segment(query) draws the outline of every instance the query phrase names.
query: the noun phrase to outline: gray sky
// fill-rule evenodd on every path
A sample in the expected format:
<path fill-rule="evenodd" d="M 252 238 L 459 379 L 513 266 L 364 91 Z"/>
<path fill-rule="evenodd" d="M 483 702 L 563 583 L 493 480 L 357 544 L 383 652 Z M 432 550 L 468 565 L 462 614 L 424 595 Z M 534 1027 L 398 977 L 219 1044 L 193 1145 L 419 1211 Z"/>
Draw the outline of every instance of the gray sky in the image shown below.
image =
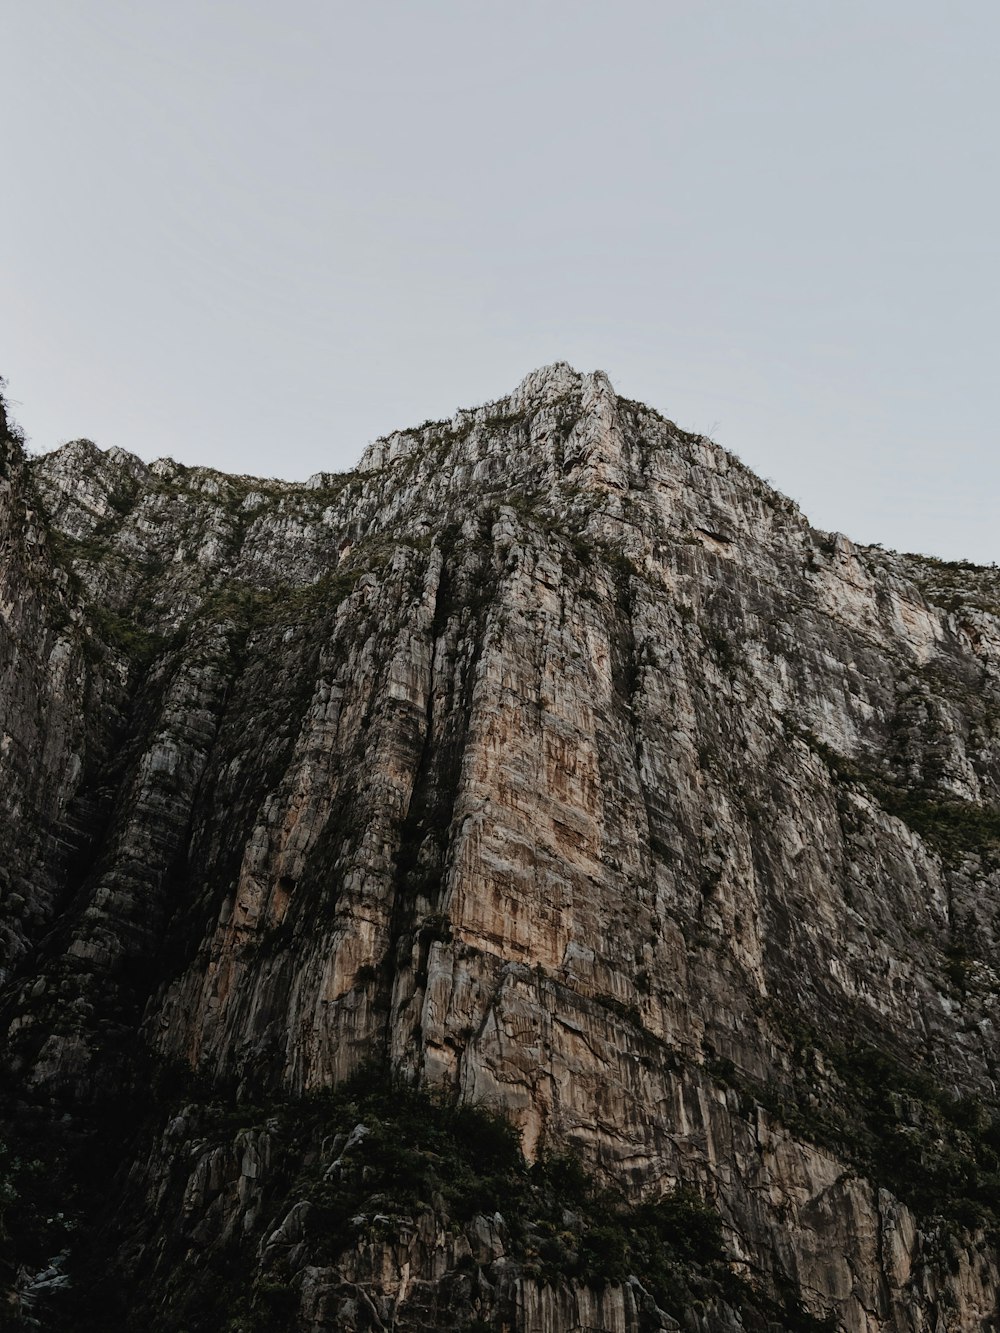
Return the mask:
<path fill-rule="evenodd" d="M 583 370 L 605 368 L 618 389 L 715 438 L 801 503 L 815 523 L 903 549 L 1000 562 L 998 419 L 1000 4 L 965 0 L 574 0 L 349 0 L 0 0 L 4 73 L 0 85 L 4 197 L 0 215 L 0 371 L 36 451 L 81 434 L 141 454 L 289 478 L 352 466 L 371 437 L 503 394 L 534 366 L 562 358 Z"/>

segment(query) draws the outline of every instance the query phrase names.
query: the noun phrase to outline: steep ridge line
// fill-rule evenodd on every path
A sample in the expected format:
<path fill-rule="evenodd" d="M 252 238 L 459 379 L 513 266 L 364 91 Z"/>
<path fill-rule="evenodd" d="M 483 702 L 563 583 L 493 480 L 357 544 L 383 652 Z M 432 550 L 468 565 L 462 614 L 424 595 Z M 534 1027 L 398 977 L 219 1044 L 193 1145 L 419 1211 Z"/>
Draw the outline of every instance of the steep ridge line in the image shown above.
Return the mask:
<path fill-rule="evenodd" d="M 6 1238 L 11 1319 L 91 1329 L 616 1328 L 901 1330 L 997 1327 L 1000 1162 L 995 1023 L 1000 981 L 1000 572 L 869 549 L 812 528 L 799 511 L 718 446 L 615 394 L 606 376 L 559 364 L 531 373 L 508 398 L 373 443 L 354 472 L 292 483 L 226 475 L 77 442 L 28 460 L 5 416 L 0 464 L 0 760 Z M 475 1155 L 510 1123 L 518 1141 L 487 1170 Z M 401 1133 L 414 1139 L 410 1158 L 388 1151 Z"/>

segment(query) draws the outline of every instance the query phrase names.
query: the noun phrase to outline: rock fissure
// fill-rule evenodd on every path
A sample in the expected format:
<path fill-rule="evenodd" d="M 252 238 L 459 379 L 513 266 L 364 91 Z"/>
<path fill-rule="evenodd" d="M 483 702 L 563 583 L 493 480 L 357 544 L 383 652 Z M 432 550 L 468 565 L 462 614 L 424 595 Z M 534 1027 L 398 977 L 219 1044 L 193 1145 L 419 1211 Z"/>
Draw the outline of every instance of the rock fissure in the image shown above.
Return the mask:
<path fill-rule="evenodd" d="M 5 414 L 0 422 L 0 1014 L 5 1035 L 0 1146 L 0 1272 L 14 1325 L 103 1330 L 205 1333 L 473 1327 L 531 1333 L 574 1327 L 731 1333 L 767 1328 L 916 1333 L 999 1328 L 1000 1147 L 996 1038 L 1000 1010 L 1000 573 L 855 545 L 810 529 L 797 509 L 716 446 L 560 363 L 528 377 L 509 398 L 374 443 L 354 473 L 297 484 L 227 476 L 78 442 L 28 460 Z M 328 1143 L 361 1122 L 375 1106 L 375 1134 L 334 1159 Z M 459 1133 L 461 1106 L 484 1108 L 470 1148 Z M 398 1079 L 393 1096 L 348 1091 L 366 1078 Z M 509 1120 L 526 1157 L 497 1148 Z M 676 1202 L 678 1183 L 712 1203 Z"/>

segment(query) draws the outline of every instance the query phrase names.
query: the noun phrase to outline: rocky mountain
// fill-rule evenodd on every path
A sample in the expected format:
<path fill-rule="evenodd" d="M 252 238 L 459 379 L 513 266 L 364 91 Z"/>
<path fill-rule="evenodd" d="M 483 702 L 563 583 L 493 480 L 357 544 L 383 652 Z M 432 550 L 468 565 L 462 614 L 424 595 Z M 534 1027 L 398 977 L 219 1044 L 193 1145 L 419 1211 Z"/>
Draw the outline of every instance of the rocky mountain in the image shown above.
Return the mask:
<path fill-rule="evenodd" d="M 0 1190 L 0 1327 L 175 1333 L 477 1329 L 529 1333 L 844 1329 L 852 1333 L 1000 1330 L 1000 1117 L 996 1087 L 1000 940 L 1000 571 L 863 548 L 821 530 L 719 446 L 614 393 L 606 377 L 557 364 L 532 373 L 509 397 L 375 442 L 354 471 L 293 484 L 140 459 L 81 440 L 30 460 L 5 416 L 0 424 L 0 914 L 3 941 Z"/>

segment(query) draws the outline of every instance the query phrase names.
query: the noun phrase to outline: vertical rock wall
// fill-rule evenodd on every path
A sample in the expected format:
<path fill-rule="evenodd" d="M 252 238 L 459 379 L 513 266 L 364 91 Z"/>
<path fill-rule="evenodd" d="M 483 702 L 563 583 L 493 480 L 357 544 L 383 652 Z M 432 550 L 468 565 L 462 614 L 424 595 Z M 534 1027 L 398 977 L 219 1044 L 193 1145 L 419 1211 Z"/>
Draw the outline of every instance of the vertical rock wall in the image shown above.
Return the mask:
<path fill-rule="evenodd" d="M 850 1331 L 995 1328 L 998 1268 L 983 1191 L 995 1094 L 1000 875 L 1000 578 L 867 549 L 822 532 L 718 447 L 560 364 L 532 374 L 509 398 L 374 444 L 354 473 L 297 486 L 140 461 L 81 442 L 27 465 L 8 434 L 0 483 L 0 654 L 9 1060 L 22 1111 L 85 1117 L 164 1069 L 193 1071 L 197 1099 L 266 1105 L 336 1085 L 371 1063 L 512 1116 L 530 1160 L 569 1147 L 636 1203 L 693 1185 L 719 1210 L 731 1256 L 768 1289 L 795 1288 L 807 1309 Z M 129 1222 L 187 1172 L 191 1271 L 243 1234 L 252 1271 L 297 1198 L 256 1149 L 249 1176 L 227 1149 L 184 1136 L 176 1108 L 153 1110 L 117 1165 L 115 1219 L 99 1223 L 125 1281 L 149 1261 L 154 1284 L 170 1277 L 147 1228 L 128 1251 Z M 367 1299 L 386 1328 L 451 1327 L 427 1292 L 456 1278 L 434 1206 L 379 1251 L 347 1249 L 339 1268 L 312 1263 L 303 1241 L 292 1274 L 302 1328 L 362 1327 Z M 544 1285 L 514 1265 L 475 1307 L 517 1329 L 671 1327 L 637 1286 Z M 891 1087 L 891 1125 L 875 1117 L 871 1051 L 925 1081 Z M 966 1175 L 965 1192 L 906 1184 L 909 1142 L 920 1181 Z M 742 1328 L 739 1313 L 714 1306 L 687 1327 Z M 356 1291 L 350 1316 L 316 1293 L 340 1282 Z"/>

